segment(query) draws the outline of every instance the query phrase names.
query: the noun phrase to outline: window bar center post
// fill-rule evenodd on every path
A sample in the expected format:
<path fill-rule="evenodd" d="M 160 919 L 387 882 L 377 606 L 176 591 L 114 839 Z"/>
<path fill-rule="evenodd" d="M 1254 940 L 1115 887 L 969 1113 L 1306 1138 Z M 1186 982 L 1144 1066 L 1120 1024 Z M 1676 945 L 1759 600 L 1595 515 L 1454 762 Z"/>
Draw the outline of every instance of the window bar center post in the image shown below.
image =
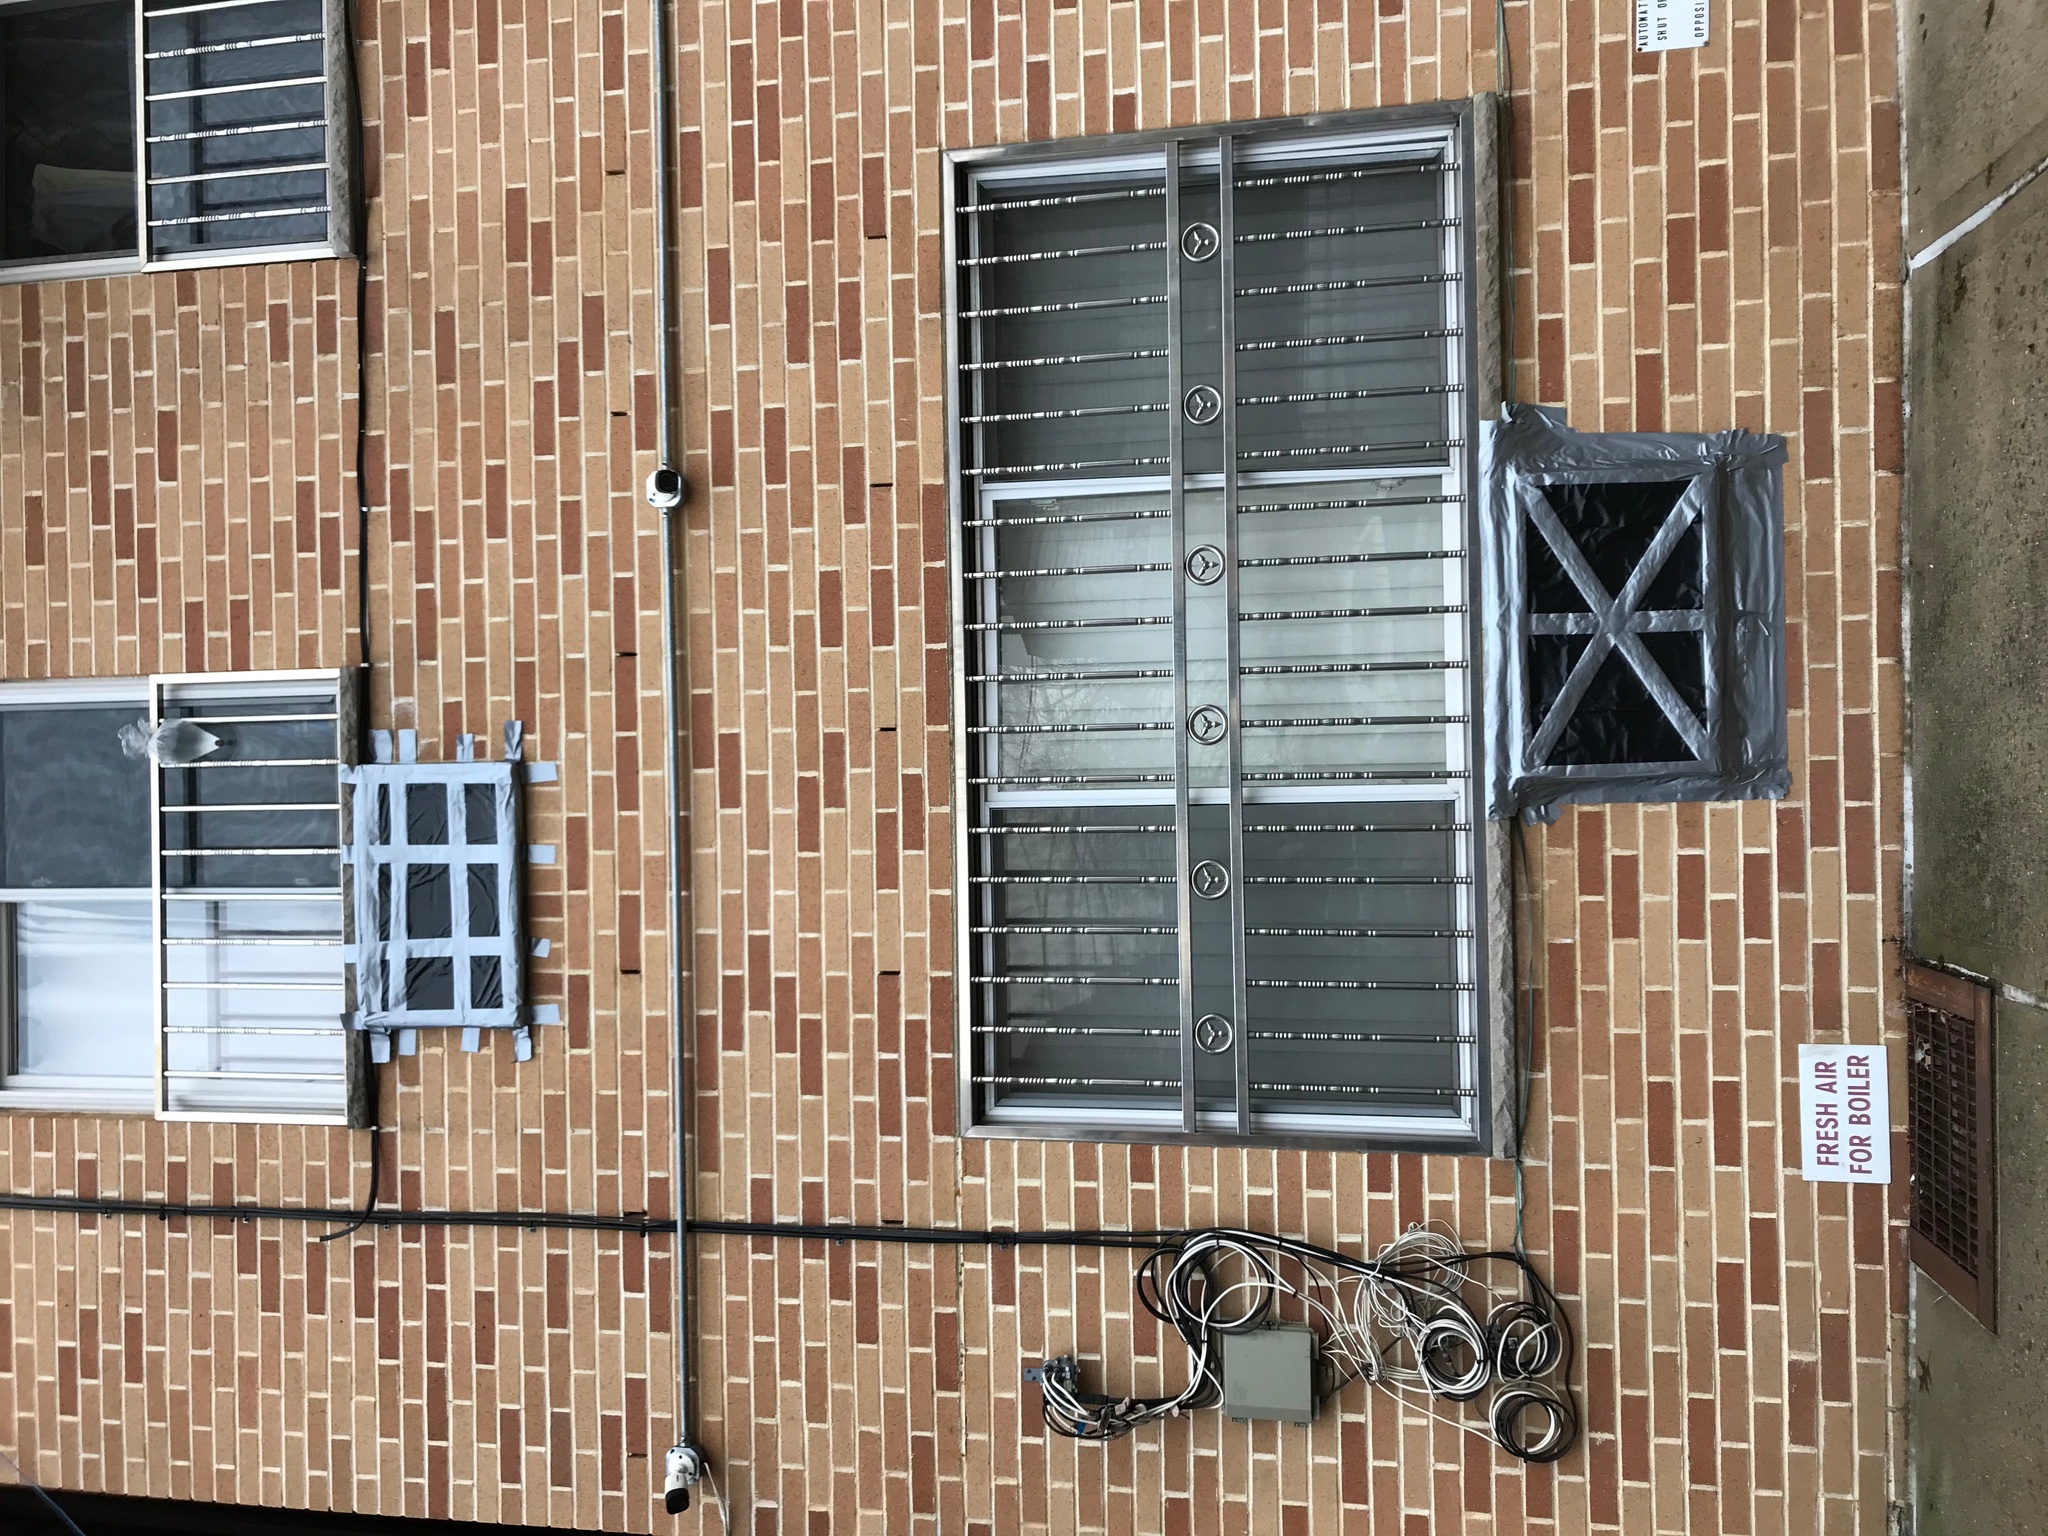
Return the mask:
<path fill-rule="evenodd" d="M 1220 312 L 1223 489 L 1225 536 L 1226 621 L 1225 626 L 1228 699 L 1229 873 L 1232 1015 L 1237 1041 L 1233 1053 L 1235 1128 L 1240 1136 L 1252 1131 L 1249 1070 L 1250 1030 L 1246 976 L 1245 846 L 1242 729 L 1242 672 L 1239 622 L 1241 598 L 1238 490 L 1234 192 L 1233 139 L 1226 134 L 1219 141 L 1218 185 L 1219 229 L 1218 271 Z"/>
<path fill-rule="evenodd" d="M 1183 311 L 1179 142 L 1165 145 L 1165 252 L 1168 303 L 1167 400 L 1173 625 L 1173 718 L 1175 743 L 1175 877 L 1181 1109 L 1183 1131 L 1192 1134 L 1199 1128 L 1194 1007 L 1193 915 L 1189 877 L 1192 855 L 1190 796 L 1190 749 L 1184 724 L 1189 714 L 1186 564 L 1185 433 L 1181 408 Z"/>
<path fill-rule="evenodd" d="M 148 771 L 151 833 L 151 958 L 154 998 L 153 1087 L 156 1114 L 161 1118 L 169 1108 L 167 1096 L 167 1058 L 168 995 L 165 959 L 166 925 L 163 768 L 147 755 L 144 760 Z M 163 719 L 164 699 L 162 683 L 152 680 L 147 697 L 148 726 L 152 731 Z"/>

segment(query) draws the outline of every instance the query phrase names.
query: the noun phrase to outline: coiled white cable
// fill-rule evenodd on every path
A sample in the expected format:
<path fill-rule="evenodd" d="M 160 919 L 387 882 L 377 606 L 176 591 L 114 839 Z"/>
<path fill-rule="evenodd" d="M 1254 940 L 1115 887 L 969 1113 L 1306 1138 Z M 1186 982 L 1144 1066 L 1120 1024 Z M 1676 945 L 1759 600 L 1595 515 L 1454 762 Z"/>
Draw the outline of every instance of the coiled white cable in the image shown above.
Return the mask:
<path fill-rule="evenodd" d="M 1107 1441 L 1153 1421 L 1220 1404 L 1223 1397 L 1222 1340 L 1284 1320 L 1305 1320 L 1316 1334 L 1324 1399 L 1356 1379 L 1386 1388 L 1432 1417 L 1489 1437 L 1511 1454 L 1528 1461 L 1555 1461 L 1577 1440 L 1577 1416 L 1568 1378 L 1555 1384 L 1539 1380 L 1571 1362 L 1571 1328 L 1547 1285 L 1519 1252 L 1468 1252 L 1447 1228 L 1414 1225 L 1367 1260 L 1295 1239 L 1228 1228 L 1202 1229 L 1149 1253 L 1139 1266 L 1136 1288 L 1141 1305 L 1180 1335 L 1189 1352 L 1188 1385 L 1172 1396 L 1115 1398 L 1079 1391 L 1076 1364 L 1065 1356 L 1027 1374 L 1043 1384 L 1045 1423 L 1068 1438 Z M 1435 1405 L 1471 1402 L 1493 1388 L 1484 1425 L 1441 1413 Z M 1502 1296 L 1481 1278 L 1486 1268 L 1515 1267 L 1521 1295 Z"/>

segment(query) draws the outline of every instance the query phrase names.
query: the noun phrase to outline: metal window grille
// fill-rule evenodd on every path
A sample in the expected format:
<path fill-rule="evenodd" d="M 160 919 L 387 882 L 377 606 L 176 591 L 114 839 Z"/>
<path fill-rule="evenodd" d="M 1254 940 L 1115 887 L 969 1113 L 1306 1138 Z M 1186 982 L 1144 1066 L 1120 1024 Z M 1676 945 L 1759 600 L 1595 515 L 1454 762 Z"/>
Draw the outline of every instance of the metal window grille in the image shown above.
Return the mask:
<path fill-rule="evenodd" d="M 157 1107 L 160 1117 L 360 1124 L 366 1109 L 359 1047 L 343 1028 L 345 919 L 340 874 L 340 773 L 355 740 L 353 679 L 330 672 L 158 677 L 150 682 L 149 717 L 161 725 L 184 721 L 218 743 L 186 760 L 165 752 L 151 774 L 154 927 L 158 1024 Z"/>
<path fill-rule="evenodd" d="M 1911 1171 L 1910 1256 L 1915 1264 L 1988 1328 L 1995 1328 L 1996 1228 L 1992 999 L 1989 988 L 1910 963 L 1905 968 L 1908 1045 L 1907 1084 Z"/>
<path fill-rule="evenodd" d="M 1477 648 L 1469 551 L 1474 303 L 1474 110 L 1463 107 L 957 155 L 948 185 L 954 499 L 955 690 L 961 894 L 959 1098 L 969 1131 L 1070 1136 L 1483 1144 L 1488 1132 L 1482 827 L 1475 803 L 1471 664 Z"/>
<path fill-rule="evenodd" d="M 516 760 L 437 763 L 378 763 L 353 769 L 354 813 L 351 860 L 355 894 L 357 1027 L 380 1031 L 426 1026 L 523 1029 L 529 1022 L 524 1005 L 520 819 Z"/>
<path fill-rule="evenodd" d="M 137 93 L 140 129 L 142 249 L 145 262 L 213 261 L 226 254 L 346 253 L 350 242 L 347 59 L 339 0 L 138 0 Z"/>

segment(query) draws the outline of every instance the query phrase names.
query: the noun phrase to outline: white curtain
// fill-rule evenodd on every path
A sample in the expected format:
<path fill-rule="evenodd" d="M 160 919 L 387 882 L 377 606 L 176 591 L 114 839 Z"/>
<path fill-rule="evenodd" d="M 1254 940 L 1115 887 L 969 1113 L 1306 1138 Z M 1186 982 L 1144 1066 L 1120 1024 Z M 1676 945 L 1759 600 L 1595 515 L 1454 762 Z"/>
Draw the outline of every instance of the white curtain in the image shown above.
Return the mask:
<path fill-rule="evenodd" d="M 18 1074 L 149 1079 L 154 1064 L 150 903 L 143 901 L 22 903 L 15 908 L 16 1029 L 15 1068 Z"/>

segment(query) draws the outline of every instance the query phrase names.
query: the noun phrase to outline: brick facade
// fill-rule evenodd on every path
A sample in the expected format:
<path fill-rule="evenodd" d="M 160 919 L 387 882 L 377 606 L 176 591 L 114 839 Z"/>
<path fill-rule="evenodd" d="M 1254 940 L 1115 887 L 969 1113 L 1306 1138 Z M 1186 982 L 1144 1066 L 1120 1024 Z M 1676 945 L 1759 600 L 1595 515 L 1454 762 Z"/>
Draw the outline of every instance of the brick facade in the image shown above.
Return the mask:
<path fill-rule="evenodd" d="M 1587 809 L 1529 836 L 1541 937 L 1528 1243 L 1580 1323 L 1584 1443 L 1557 1469 L 1532 1469 L 1355 1387 L 1309 1431 L 1200 1417 L 1103 1448 L 1046 1441 L 1019 1363 L 1075 1344 L 1147 1382 L 1181 1366 L 1131 1298 L 1128 1258 L 698 1239 L 693 1245 L 700 1427 L 737 1532 L 1362 1531 L 1881 1532 L 1893 1492 L 1898 1203 L 1801 1182 L 1781 1130 L 1799 1041 L 1892 1039 L 1900 834 L 1898 165 L 1891 9 L 1844 0 L 1723 0 L 1704 52 L 1634 55 L 1620 5 L 1511 0 L 1516 392 L 1603 427 L 1785 432 L 1794 797 L 1777 805 Z M 1355 1247 L 1440 1216 L 1473 1242 L 1512 1237 L 1513 1170 L 1475 1160 L 967 1141 L 953 1137 L 940 148 L 1453 97 L 1496 87 L 1495 10 L 1411 0 L 1003 0 L 694 4 L 676 4 L 689 865 L 695 1209 L 704 1216 L 982 1225 L 1246 1223 Z M 537 997 L 563 1008 L 527 1065 L 438 1036 L 375 1073 L 391 1203 L 670 1212 L 658 524 L 636 489 L 653 462 L 653 225 L 645 6 L 368 0 L 357 5 L 372 214 L 366 345 L 374 723 L 418 727 L 426 758 L 516 715 L 563 782 L 531 796 L 532 838 L 563 850 L 531 879 Z M 668 1526 L 654 1503 L 674 1415 L 673 1244 L 667 1237 L 397 1228 L 322 1247 L 307 1226 L 8 1215 L 0 1232 L 0 1445 L 52 1487 L 623 1530 Z M 348 262 L 0 287 L 0 678 L 351 663 L 354 651 L 356 288 Z M 362 1198 L 366 1134 L 15 1113 L 0 1128 L 0 1179 L 12 1190 L 340 1205 Z"/>

